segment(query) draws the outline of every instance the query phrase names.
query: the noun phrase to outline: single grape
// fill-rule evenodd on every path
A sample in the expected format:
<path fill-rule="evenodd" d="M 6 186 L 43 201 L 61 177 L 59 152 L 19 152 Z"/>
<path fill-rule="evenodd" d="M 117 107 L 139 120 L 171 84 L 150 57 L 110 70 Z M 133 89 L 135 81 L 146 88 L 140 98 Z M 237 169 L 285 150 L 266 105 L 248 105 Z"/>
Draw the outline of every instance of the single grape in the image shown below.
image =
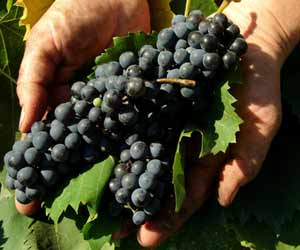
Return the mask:
<path fill-rule="evenodd" d="M 162 144 L 157 142 L 152 142 L 154 143 L 151 143 L 149 147 L 150 149 L 151 156 L 154 158 L 158 158 L 162 156 L 164 149 L 164 148 Z"/>
<path fill-rule="evenodd" d="M 208 28 L 208 33 L 211 35 L 217 36 L 218 37 L 222 35 L 223 35 L 224 29 L 224 27 L 218 22 L 214 22 L 210 23 L 210 24 Z"/>
<path fill-rule="evenodd" d="M 120 55 L 119 60 L 120 65 L 125 69 L 129 67 L 129 66 L 137 63 L 137 59 L 135 54 L 131 51 L 126 51 L 128 52 L 124 52 Z"/>
<path fill-rule="evenodd" d="M 31 127 L 31 133 L 33 134 L 41 131 L 45 131 L 46 130 L 46 126 L 44 122 L 40 121 L 37 121 L 36 123 L 35 121 Z"/>
<path fill-rule="evenodd" d="M 9 166 L 9 160 L 10 158 L 13 154 L 13 150 L 12 150 L 8 152 L 7 152 L 4 157 L 4 164 L 5 166 Z"/>
<path fill-rule="evenodd" d="M 218 13 L 214 15 L 213 20 L 215 23 L 219 23 L 220 24 L 224 27 L 226 27 L 228 24 L 228 20 L 225 14 L 221 13 Z"/>
<path fill-rule="evenodd" d="M 129 66 L 126 71 L 126 76 L 129 77 L 141 77 L 143 74 L 143 72 L 139 65 L 134 64 L 134 65 Z"/>
<path fill-rule="evenodd" d="M 144 189 L 140 188 L 138 188 L 134 190 L 131 195 L 131 200 L 133 204 L 137 207 L 143 207 L 147 205 L 151 199 L 150 196 L 149 192 Z"/>
<path fill-rule="evenodd" d="M 200 22 L 205 18 L 202 12 L 203 11 L 197 10 L 192 10 L 189 14 L 187 18 L 186 19 L 187 22 L 191 22 L 196 24 L 200 24 L 198 23 Z"/>
<path fill-rule="evenodd" d="M 7 168 L 6 166 L 8 176 L 12 177 L 12 178 L 16 179 L 18 171 L 17 169 L 13 168 L 8 166 Z"/>
<path fill-rule="evenodd" d="M 183 65 L 181 64 L 185 63 L 189 61 L 189 53 L 184 49 L 179 49 L 175 51 L 174 56 L 174 60 L 177 65 Z"/>
<path fill-rule="evenodd" d="M 11 153 L 8 159 L 8 163 L 7 166 L 9 166 L 18 170 L 19 169 L 23 167 L 25 162 L 24 161 L 24 157 L 23 153 L 17 151 L 13 151 L 12 155 Z"/>
<path fill-rule="evenodd" d="M 41 158 L 42 158 L 42 154 L 35 148 L 33 147 L 31 147 L 27 149 L 24 154 L 25 161 L 30 165 L 34 165 L 40 162 Z"/>
<path fill-rule="evenodd" d="M 25 190 L 26 186 L 25 188 L 25 185 L 21 184 L 18 180 L 15 180 L 14 183 L 15 189 L 21 190 Z"/>
<path fill-rule="evenodd" d="M 125 162 L 124 163 L 129 161 L 131 157 L 130 150 L 128 149 L 126 149 L 122 151 L 120 155 L 120 158 L 121 162 Z"/>
<path fill-rule="evenodd" d="M 77 116 L 81 117 L 85 117 L 88 113 L 91 107 L 91 106 L 88 102 L 84 100 L 81 100 L 77 102 L 74 106 L 74 110 Z"/>
<path fill-rule="evenodd" d="M 88 118 L 91 122 L 95 122 L 95 123 L 99 121 L 101 118 L 101 109 L 97 107 L 92 107 L 94 108 L 91 108 L 90 112 L 89 110 Z"/>
<path fill-rule="evenodd" d="M 127 107 L 125 107 L 121 109 L 119 115 L 118 113 L 118 118 L 121 123 L 126 126 L 130 126 L 137 122 L 138 120 L 138 112 L 133 108 Z"/>
<path fill-rule="evenodd" d="M 121 75 L 123 70 L 122 69 L 121 65 L 118 63 L 120 62 L 112 61 L 108 63 L 105 70 L 106 70 L 105 73 L 107 77 L 114 75 Z"/>
<path fill-rule="evenodd" d="M 157 181 L 156 177 L 152 174 L 148 172 L 146 172 L 141 175 L 140 176 L 138 182 L 139 182 L 139 186 L 144 189 L 146 190 L 155 188 L 156 184 L 157 186 Z"/>
<path fill-rule="evenodd" d="M 239 56 L 240 56 L 246 53 L 246 52 L 248 48 L 247 42 L 243 38 L 239 37 L 234 40 L 234 41 L 231 45 L 229 49 L 230 50 L 234 52 Z"/>
<path fill-rule="evenodd" d="M 125 139 L 125 143 L 129 146 L 130 146 L 139 139 L 139 135 L 136 133 L 132 134 L 131 134 Z"/>
<path fill-rule="evenodd" d="M 17 189 L 15 192 L 15 194 L 16 200 L 22 204 L 26 204 L 30 203 L 31 200 L 27 197 L 24 191 Z"/>
<path fill-rule="evenodd" d="M 6 187 L 10 189 L 10 190 L 14 190 L 15 188 L 15 178 L 14 180 L 11 176 L 7 175 L 5 181 L 5 183 Z"/>
<path fill-rule="evenodd" d="M 41 197 L 45 194 L 46 190 L 45 189 L 42 185 L 38 184 L 40 185 L 36 185 L 32 187 L 26 187 L 25 189 L 25 193 L 27 197 L 31 200 L 37 200 L 41 199 Z"/>
<path fill-rule="evenodd" d="M 203 64 L 206 69 L 210 70 L 214 70 L 218 69 L 219 65 L 220 67 L 221 60 L 220 56 L 216 53 L 206 53 L 203 57 Z"/>
<path fill-rule="evenodd" d="M 184 22 L 179 22 L 181 23 L 177 23 L 174 27 L 174 32 L 179 39 L 181 39 L 186 38 L 189 32 L 188 27 L 187 29 L 187 24 Z"/>
<path fill-rule="evenodd" d="M 102 65 L 98 65 L 96 68 L 95 73 L 96 78 L 105 77 L 106 75 L 106 70 L 107 64 L 100 64 Z"/>
<path fill-rule="evenodd" d="M 128 173 L 128 166 L 126 164 L 122 163 L 121 163 L 117 165 L 116 166 L 114 169 L 114 174 L 116 178 L 121 178 L 126 174 Z"/>
<path fill-rule="evenodd" d="M 69 152 L 65 145 L 63 144 L 57 144 L 52 148 L 51 152 L 51 156 L 54 161 L 59 162 L 63 162 L 67 161 L 69 156 Z"/>
<path fill-rule="evenodd" d="M 115 194 L 115 198 L 118 203 L 123 204 L 124 204 L 130 201 L 130 191 L 128 189 L 124 188 L 120 188 Z"/>
<path fill-rule="evenodd" d="M 218 38 L 217 40 L 216 36 L 207 34 L 208 35 L 204 35 L 201 40 L 200 43 L 201 48 L 205 50 L 207 52 L 211 52 L 217 49 L 218 45 Z"/>
<path fill-rule="evenodd" d="M 118 76 L 114 75 L 110 75 L 112 76 L 108 76 L 107 80 L 105 84 L 107 90 L 114 90 L 117 79 L 118 81 Z"/>
<path fill-rule="evenodd" d="M 158 60 L 158 64 L 163 67 L 166 68 L 170 68 L 173 63 L 173 53 L 169 51 L 165 50 L 166 51 L 162 51 L 159 53 Z"/>
<path fill-rule="evenodd" d="M 18 171 L 17 175 L 17 179 L 20 183 L 24 185 L 29 186 L 35 183 L 38 177 L 36 170 L 33 168 L 28 166 L 23 168 L 22 168 Z"/>
<path fill-rule="evenodd" d="M 188 47 L 188 44 L 186 40 L 184 39 L 179 39 L 176 44 L 175 46 L 175 50 L 177 50 L 181 48 L 185 49 L 186 48 Z"/>
<path fill-rule="evenodd" d="M 194 74 L 194 65 L 190 64 L 192 63 L 187 62 L 187 63 L 182 64 L 179 69 L 180 75 L 181 78 L 184 79 L 189 79 L 193 78 Z"/>
<path fill-rule="evenodd" d="M 106 116 L 103 122 L 103 127 L 108 130 L 115 130 L 119 129 L 120 125 L 119 127 L 120 123 L 119 125 L 118 121 L 114 120 L 112 117 L 108 116 Z"/>
<path fill-rule="evenodd" d="M 199 32 L 203 35 L 206 35 L 208 33 L 208 29 L 210 25 L 210 22 L 208 20 L 204 20 L 200 22 L 198 28 Z"/>
<path fill-rule="evenodd" d="M 170 49 L 176 44 L 177 40 L 177 38 L 174 32 L 171 28 L 166 28 L 164 29 L 163 29 L 159 32 L 157 40 L 157 44 L 156 44 L 158 49 Z"/>
<path fill-rule="evenodd" d="M 73 150 L 74 150 L 78 149 L 81 143 L 81 139 L 79 135 L 80 134 L 74 133 L 70 133 L 65 139 L 64 143 L 67 148 Z"/>
<path fill-rule="evenodd" d="M 172 25 L 174 25 L 178 23 L 185 22 L 186 18 L 184 15 L 175 15 L 172 19 Z"/>
<path fill-rule="evenodd" d="M 73 106 L 70 102 L 66 102 L 61 104 L 56 107 L 54 112 L 55 116 L 55 118 L 65 124 L 67 124 L 72 117 L 73 119 L 74 113 Z M 84 86 L 83 90 L 85 88 Z"/>
<path fill-rule="evenodd" d="M 152 45 L 146 45 L 148 44 L 144 45 L 143 45 L 139 51 L 138 54 L 140 58 L 143 54 L 145 50 L 150 49 L 154 49 Z"/>
<path fill-rule="evenodd" d="M 59 176 L 57 172 L 54 168 L 48 167 L 42 167 L 40 170 L 40 178 L 43 183 L 48 187 L 53 185 L 56 184 L 59 178 Z"/>
<path fill-rule="evenodd" d="M 127 95 L 131 97 L 138 97 L 142 96 L 145 92 L 145 86 L 144 82 L 141 78 L 135 77 L 131 78 L 130 78 L 127 84 L 126 91 Z"/>
<path fill-rule="evenodd" d="M 189 58 L 192 65 L 199 67 L 201 67 L 203 64 L 203 56 L 204 56 L 206 52 L 204 50 L 200 49 L 197 49 L 193 50 L 190 54 L 190 58 Z"/>
<path fill-rule="evenodd" d="M 155 176 L 158 176 L 162 174 L 163 170 L 162 165 L 160 160 L 156 159 L 154 159 L 150 160 L 147 164 L 147 171 Z"/>
<path fill-rule="evenodd" d="M 138 142 L 133 143 L 130 148 L 130 154 L 133 159 L 137 160 L 142 159 L 146 157 L 148 153 L 148 147 L 145 142 L 140 141 L 136 141 Z"/>
<path fill-rule="evenodd" d="M 51 137 L 54 141 L 63 141 L 66 135 L 67 131 L 66 126 L 65 128 L 64 124 L 57 120 L 53 120 L 57 122 L 52 122 L 51 127 L 49 133 Z"/>
<path fill-rule="evenodd" d="M 107 80 L 107 78 L 105 77 L 99 77 L 101 78 L 97 78 L 94 82 L 94 88 L 96 88 L 96 90 L 97 90 L 99 94 L 103 94 L 106 90 L 106 88 L 105 84 Z"/>
<path fill-rule="evenodd" d="M 155 198 L 153 199 L 144 207 L 143 211 L 144 211 L 146 215 L 150 216 L 154 216 L 156 213 L 160 211 L 161 207 L 161 203 L 159 199 Z"/>
<path fill-rule="evenodd" d="M 202 39 L 202 37 L 203 37 L 201 33 L 197 31 L 194 31 L 189 33 L 188 38 L 187 40 L 189 45 L 194 48 L 200 48 L 200 43 Z"/>
<path fill-rule="evenodd" d="M 12 150 L 15 151 L 22 153 L 26 153 L 25 152 L 31 145 L 31 141 L 29 140 L 20 140 L 22 141 L 18 141 L 14 143 Z"/>
<path fill-rule="evenodd" d="M 136 175 L 138 176 L 142 174 L 145 171 L 146 167 L 144 162 L 140 160 L 139 160 L 137 161 L 136 161 L 132 163 L 130 171 Z"/>
<path fill-rule="evenodd" d="M 118 93 L 122 93 L 125 89 L 127 84 L 128 79 L 123 75 L 119 76 L 118 77 L 114 84 L 114 90 L 118 92 Z"/>
<path fill-rule="evenodd" d="M 112 108 L 116 108 L 120 103 L 121 102 L 120 97 L 118 93 L 119 92 L 117 92 L 113 90 L 107 90 L 104 95 L 103 100 L 104 103 L 108 106 Z"/>
<path fill-rule="evenodd" d="M 139 225 L 144 224 L 147 218 L 146 214 L 144 213 L 146 212 L 141 211 L 138 211 L 134 212 L 134 213 L 132 217 L 132 221 L 135 225 Z"/>
<path fill-rule="evenodd" d="M 132 173 L 128 173 L 124 175 L 121 180 L 122 187 L 130 190 L 135 189 L 138 184 L 138 180 L 136 175 Z"/>
<path fill-rule="evenodd" d="M 85 134 L 90 131 L 93 125 L 92 124 L 90 120 L 86 119 L 82 119 L 82 121 L 81 119 L 77 126 L 78 132 L 83 135 L 84 134 Z"/>
<path fill-rule="evenodd" d="M 142 56 L 140 57 L 147 59 L 148 59 L 151 64 L 157 61 L 158 56 L 159 54 L 159 50 L 153 48 L 149 48 L 144 50 Z"/>
<path fill-rule="evenodd" d="M 71 87 L 71 91 L 72 95 L 76 97 L 77 98 L 81 98 L 81 94 L 80 93 L 81 89 L 85 86 L 85 82 L 80 81 L 76 81 L 78 82 L 73 83 Z"/>
<path fill-rule="evenodd" d="M 196 93 L 195 88 L 184 87 L 183 86 L 180 90 L 181 95 L 185 98 L 190 99 L 195 97 Z"/>
<path fill-rule="evenodd" d="M 237 25 L 233 24 L 232 24 L 225 30 L 225 34 L 231 38 L 232 39 L 237 38 L 240 34 L 240 29 Z"/>
<path fill-rule="evenodd" d="M 234 52 L 229 51 L 223 56 L 222 61 L 223 59 L 223 64 L 226 69 L 230 69 L 237 65 L 238 61 L 238 57 L 237 56 Z"/>
<path fill-rule="evenodd" d="M 169 70 L 167 74 L 167 78 L 173 78 L 177 79 L 180 78 L 180 74 L 179 69 L 171 69 L 173 70 Z"/>
<path fill-rule="evenodd" d="M 98 92 L 97 89 L 91 86 L 84 86 L 81 90 L 81 98 L 86 101 L 88 102 L 92 102 L 94 98 L 96 98 L 98 96 Z"/>
<path fill-rule="evenodd" d="M 119 178 L 115 178 L 111 180 L 110 180 L 109 184 L 109 188 L 112 193 L 116 193 L 121 187 L 121 182 Z"/>

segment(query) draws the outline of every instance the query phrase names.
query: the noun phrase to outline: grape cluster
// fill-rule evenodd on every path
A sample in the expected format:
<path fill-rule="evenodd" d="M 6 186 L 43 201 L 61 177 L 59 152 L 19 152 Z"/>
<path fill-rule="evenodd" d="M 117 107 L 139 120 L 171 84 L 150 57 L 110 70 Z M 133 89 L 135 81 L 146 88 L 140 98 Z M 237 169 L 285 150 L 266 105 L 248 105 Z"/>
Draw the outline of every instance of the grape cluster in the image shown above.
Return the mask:
<path fill-rule="evenodd" d="M 11 189 L 16 189 L 16 199 L 24 205 L 32 200 L 44 199 L 48 188 L 67 178 L 71 178 L 87 167 L 110 155 L 118 159 L 113 176 L 108 185 L 113 197 L 110 207 L 111 214 L 119 215 L 123 208 L 128 208 L 133 212 L 132 221 L 139 226 L 160 210 L 161 200 L 171 182 L 171 164 L 180 132 L 188 122 L 192 122 L 199 117 L 209 103 L 209 93 L 211 82 L 236 66 L 247 49 L 247 44 L 240 34 L 239 28 L 223 14 L 217 14 L 213 17 L 206 19 L 201 11 L 195 10 L 187 17 L 180 15 L 175 16 L 172 21 L 172 26 L 159 32 L 156 46 L 145 45 L 137 51 L 124 51 L 116 61 L 112 61 L 97 66 L 94 73 L 95 77 L 87 82 L 77 81 L 71 87 L 72 95 L 70 101 L 58 105 L 53 112 L 49 112 L 45 120 L 35 122 L 24 140 L 16 142 L 13 147 L 4 157 L 5 165 L 7 169 L 6 185 Z"/>

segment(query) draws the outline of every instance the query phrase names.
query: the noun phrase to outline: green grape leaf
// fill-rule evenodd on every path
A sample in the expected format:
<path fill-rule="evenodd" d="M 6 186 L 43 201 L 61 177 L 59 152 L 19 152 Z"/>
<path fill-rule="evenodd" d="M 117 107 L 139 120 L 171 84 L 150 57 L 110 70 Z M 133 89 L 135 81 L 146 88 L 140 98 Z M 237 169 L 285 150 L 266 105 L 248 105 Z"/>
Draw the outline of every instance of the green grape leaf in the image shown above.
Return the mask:
<path fill-rule="evenodd" d="M 220 88 L 215 89 L 213 96 L 213 101 L 210 105 L 209 111 L 203 117 L 203 125 L 201 129 L 202 137 L 202 148 L 200 153 L 200 157 L 204 156 L 211 153 L 215 155 L 220 152 L 224 152 L 225 153 L 228 147 L 232 143 L 236 143 L 236 134 L 239 130 L 239 126 L 242 122 L 242 119 L 237 114 L 233 105 L 237 100 L 229 93 L 230 87 L 233 83 L 230 79 Z"/>
<path fill-rule="evenodd" d="M 154 32 L 150 35 L 143 32 L 139 32 L 135 33 L 129 33 L 128 36 L 124 37 L 117 37 L 113 38 L 113 47 L 106 49 L 105 52 L 98 56 L 95 60 L 96 65 L 97 65 L 109 62 L 114 60 L 118 60 L 120 54 L 124 52 L 129 50 L 134 52 L 138 52 L 138 51 L 142 46 L 146 44 L 155 45 L 157 36 L 158 35 Z"/>
<path fill-rule="evenodd" d="M 174 0 L 170 2 L 171 10 L 176 14 L 184 14 L 187 6 L 187 2 L 189 1 L 190 2 L 189 11 L 198 9 L 200 10 L 207 16 L 217 11 L 217 6 L 214 0 Z"/>
<path fill-rule="evenodd" d="M 89 220 L 95 219 L 100 203 L 101 199 L 114 167 L 114 160 L 112 157 L 108 157 L 107 159 L 101 162 L 96 164 L 91 168 L 70 181 L 65 187 L 61 187 L 56 195 L 50 199 L 46 200 L 45 204 L 47 213 L 52 220 L 57 223 L 60 217 L 70 205 L 78 215 L 78 209 L 81 204 L 87 207 L 89 214 Z"/>
<path fill-rule="evenodd" d="M 7 11 L 6 1 L 1 1 L 4 3 L 0 5 L 0 79 L 0 114 L 1 112 L 0 121 L 0 141 L 6 143 L 1 143 L 0 150 L 0 159 L 2 160 L 4 155 L 10 148 L 14 140 L 16 129 L 18 113 L 18 108 L 15 90 L 15 86 L 18 70 L 22 55 L 24 45 L 22 41 L 24 30 L 18 26 L 19 19 L 21 15 L 21 10 L 19 7 L 13 6 Z"/>
<path fill-rule="evenodd" d="M 282 95 L 284 99 L 287 103 L 291 105 L 292 109 L 292 110 L 298 117 L 300 120 L 300 99 L 298 94 L 300 90 L 299 85 L 300 78 L 299 65 L 300 55 L 299 50 L 300 52 L 300 46 L 297 46 L 286 61 L 281 71 L 281 81 Z"/>
<path fill-rule="evenodd" d="M 253 215 L 259 222 L 263 222 L 272 228 L 272 230 L 278 233 L 282 232 L 282 225 L 292 219 L 297 209 L 300 209 L 300 181 L 299 183 L 300 171 L 299 167 L 300 161 L 299 149 L 300 131 L 300 126 L 297 122 L 297 118 L 288 114 L 284 108 L 283 123 L 279 132 L 273 141 L 270 149 L 262 168 L 261 172 L 254 181 L 241 189 L 235 201 L 229 210 L 239 218 L 242 223 L 248 222 Z"/>
<path fill-rule="evenodd" d="M 148 0 L 149 4 L 151 17 L 151 24 L 152 30 L 159 31 L 162 29 L 170 26 L 173 15 L 173 13 L 170 8 L 170 0 Z"/>
<path fill-rule="evenodd" d="M 23 250 L 23 246 L 26 238 L 29 232 L 29 226 L 33 223 L 33 219 L 22 215 L 17 212 L 15 208 L 15 202 L 14 193 L 10 192 L 3 186 L 1 186 L 0 201 L 0 222 L 1 226 L 0 231 L 0 249 L 7 250 L 14 250 L 18 249 Z"/>

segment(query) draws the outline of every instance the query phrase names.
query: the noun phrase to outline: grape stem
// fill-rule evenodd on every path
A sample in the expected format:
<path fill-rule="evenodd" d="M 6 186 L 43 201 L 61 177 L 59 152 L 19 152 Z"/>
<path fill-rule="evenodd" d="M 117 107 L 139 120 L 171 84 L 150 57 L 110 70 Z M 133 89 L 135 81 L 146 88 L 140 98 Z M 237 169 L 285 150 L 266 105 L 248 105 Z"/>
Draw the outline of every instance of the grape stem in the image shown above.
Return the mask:
<path fill-rule="evenodd" d="M 217 13 L 222 13 L 227 6 L 229 5 L 232 0 L 227 0 L 223 0 L 221 5 L 219 7 L 217 11 Z M 235 2 L 239 2 L 242 0 L 233 0 Z"/>
<path fill-rule="evenodd" d="M 124 208 L 126 208 L 132 211 L 132 213 L 135 213 L 135 211 L 129 203 L 128 202 L 125 206 L 124 204 Z"/>
<path fill-rule="evenodd" d="M 196 83 L 196 81 L 194 80 L 185 79 L 169 78 L 161 78 L 156 80 L 157 83 L 170 83 L 182 85 L 188 87 L 195 87 Z"/>
<path fill-rule="evenodd" d="M 185 11 L 184 15 L 187 17 L 190 11 L 191 0 L 187 0 L 186 2 Z"/>

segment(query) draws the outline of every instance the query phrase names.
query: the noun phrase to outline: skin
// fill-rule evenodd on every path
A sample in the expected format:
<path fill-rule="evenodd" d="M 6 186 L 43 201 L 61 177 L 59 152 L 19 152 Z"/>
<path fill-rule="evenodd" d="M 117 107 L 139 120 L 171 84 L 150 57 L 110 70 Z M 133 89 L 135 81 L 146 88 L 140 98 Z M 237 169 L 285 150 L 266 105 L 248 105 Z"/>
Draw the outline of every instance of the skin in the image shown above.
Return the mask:
<path fill-rule="evenodd" d="M 174 213 L 172 200 L 166 202 L 166 206 L 156 218 L 140 227 L 137 234 L 138 241 L 144 246 L 154 246 L 162 242 L 178 229 L 205 201 L 208 196 L 214 192 L 214 186 L 217 179 L 217 198 L 220 204 L 224 206 L 230 205 L 234 199 L 239 189 L 253 179 L 258 173 L 268 151 L 270 144 L 280 125 L 281 120 L 280 83 L 280 69 L 287 56 L 299 41 L 300 29 L 300 14 L 294 6 L 299 5 L 298 0 L 288 0 L 284 1 L 272 0 L 244 0 L 239 3 L 231 3 L 224 12 L 233 22 L 240 26 L 241 31 L 249 44 L 249 49 L 243 60 L 242 67 L 244 84 L 233 88 L 234 95 L 240 100 L 236 105 L 237 111 L 244 121 L 238 134 L 237 143 L 231 146 L 225 156 L 207 157 L 199 161 L 190 163 L 190 167 L 187 171 L 187 197 L 180 213 Z M 92 58 L 109 45 L 112 36 L 125 34 L 129 31 L 135 31 L 140 30 L 149 31 L 150 27 L 149 18 L 149 11 L 146 1 L 118 0 L 104 0 L 87 2 L 83 0 L 58 0 L 35 26 L 29 37 L 20 71 L 17 90 L 23 112 L 19 130 L 26 132 L 34 121 L 41 118 L 47 107 L 68 98 L 68 92 L 65 83 L 75 70 L 88 60 Z M 125 237 L 130 231 L 132 226 L 126 225 L 122 231 L 115 234 L 115 238 Z M 21 206 L 17 206 L 18 211 L 25 213 Z M 102 26 L 105 32 L 99 32 Z"/>

